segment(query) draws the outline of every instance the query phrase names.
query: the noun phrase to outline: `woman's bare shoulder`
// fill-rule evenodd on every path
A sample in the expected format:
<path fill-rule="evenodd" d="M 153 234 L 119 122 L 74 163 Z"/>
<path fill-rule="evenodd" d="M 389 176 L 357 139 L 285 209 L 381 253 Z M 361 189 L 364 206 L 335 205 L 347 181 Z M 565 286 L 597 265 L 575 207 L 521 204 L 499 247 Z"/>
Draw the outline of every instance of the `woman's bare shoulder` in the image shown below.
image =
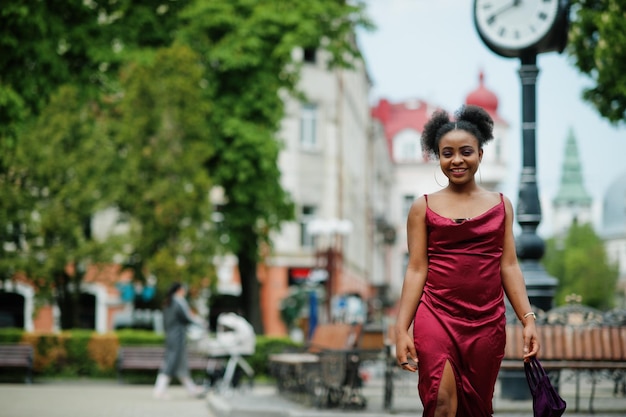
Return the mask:
<path fill-rule="evenodd" d="M 426 209 L 424 208 L 428 205 L 427 201 L 430 195 L 421 195 L 413 201 L 412 206 L 411 205 L 412 210 L 417 209 Z"/>
<path fill-rule="evenodd" d="M 412 204 L 409 212 L 409 216 L 412 217 L 417 216 L 421 216 L 425 213 L 428 202 L 427 203 L 428 196 L 424 195 L 422 195 L 414 200 Z"/>
<path fill-rule="evenodd" d="M 510 204 L 510 200 L 503 193 L 496 191 L 485 190 L 480 194 L 483 201 L 487 202 L 491 205 L 496 205 L 501 202 L 504 202 L 505 205 Z"/>

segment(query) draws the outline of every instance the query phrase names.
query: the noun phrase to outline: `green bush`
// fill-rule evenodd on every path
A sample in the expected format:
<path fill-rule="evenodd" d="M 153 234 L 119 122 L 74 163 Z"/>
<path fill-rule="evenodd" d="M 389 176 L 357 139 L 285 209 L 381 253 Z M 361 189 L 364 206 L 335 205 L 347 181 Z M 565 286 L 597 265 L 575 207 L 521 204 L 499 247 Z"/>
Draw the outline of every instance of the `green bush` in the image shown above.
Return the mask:
<path fill-rule="evenodd" d="M 156 345 L 160 346 L 164 344 L 165 340 L 164 334 L 157 333 L 153 331 L 149 330 L 127 329 L 123 329 L 115 332 L 119 340 L 119 346 L 124 346 Z"/>
<path fill-rule="evenodd" d="M 64 339 L 70 335 L 67 333 L 54 334 L 52 333 L 24 333 L 23 340 L 34 346 L 34 358 L 33 365 L 36 373 L 42 375 L 63 375 L 63 370 L 67 364 L 67 354 L 65 347 Z"/>
<path fill-rule="evenodd" d="M 94 376 L 102 373 L 110 374 L 109 370 L 100 370 L 97 365 L 88 348 L 90 340 L 97 334 L 93 330 L 76 329 L 59 333 L 22 333 L 22 341 L 31 344 L 34 348 L 34 370 L 38 375 L 61 377 Z"/>
<path fill-rule="evenodd" d="M 69 376 L 84 376 L 93 375 L 96 369 L 96 365 L 94 361 L 90 356 L 88 350 L 88 345 L 89 341 L 95 333 L 91 330 L 79 329 L 75 329 L 70 331 L 66 332 L 68 337 L 64 338 L 66 355 L 66 365 L 62 370 L 64 375 Z"/>
<path fill-rule="evenodd" d="M 259 335 L 256 339 L 256 348 L 255 352 L 248 360 L 251 366 L 254 370 L 257 376 L 270 376 L 270 370 L 268 364 L 268 356 L 275 353 L 280 353 L 289 350 L 293 350 L 302 347 L 302 344 L 293 341 L 287 337 L 280 337 Z"/>
<path fill-rule="evenodd" d="M 152 331 L 127 329 L 112 333 L 100 334 L 88 329 L 75 329 L 58 333 L 38 332 L 26 332 L 22 329 L 12 328 L 1 328 L 0 333 L 0 343 L 27 343 L 32 345 L 34 349 L 33 367 L 35 376 L 70 378 L 86 376 L 91 377 L 114 377 L 116 373 L 115 362 L 118 346 L 123 345 L 156 345 L 160 346 L 164 344 L 164 335 Z M 24 372 L 15 372 L 19 376 Z M 151 382 L 154 377 L 149 376 Z"/>
<path fill-rule="evenodd" d="M 0 343 L 29 343 L 35 348 L 34 366 L 35 376 L 62 377 L 114 377 L 116 373 L 115 360 L 119 346 L 131 346 L 146 345 L 163 346 L 165 339 L 164 335 L 149 330 L 125 329 L 105 334 L 99 334 L 91 330 L 79 329 L 57 333 L 26 332 L 21 329 L 0 328 Z M 256 352 L 247 359 L 258 377 L 271 377 L 267 359 L 271 354 L 300 349 L 303 345 L 293 341 L 287 337 L 280 337 L 260 335 L 256 338 Z M 125 379 L 133 380 L 136 376 L 141 383 L 152 383 L 154 379 L 154 371 L 148 372 L 125 372 Z M 205 376 L 200 372 L 193 372 L 194 379 L 201 379 Z M 19 376 L 23 373 L 15 373 Z"/>
<path fill-rule="evenodd" d="M 90 358 L 94 361 L 95 367 L 93 371 L 94 375 L 108 376 L 114 374 L 116 367 L 119 345 L 118 337 L 113 333 L 100 334 L 94 333 L 88 343 L 88 350 Z"/>
<path fill-rule="evenodd" d="M 24 329 L 14 328 L 0 328 L 0 343 L 5 344 L 13 344 L 22 342 L 22 337 L 24 333 Z"/>

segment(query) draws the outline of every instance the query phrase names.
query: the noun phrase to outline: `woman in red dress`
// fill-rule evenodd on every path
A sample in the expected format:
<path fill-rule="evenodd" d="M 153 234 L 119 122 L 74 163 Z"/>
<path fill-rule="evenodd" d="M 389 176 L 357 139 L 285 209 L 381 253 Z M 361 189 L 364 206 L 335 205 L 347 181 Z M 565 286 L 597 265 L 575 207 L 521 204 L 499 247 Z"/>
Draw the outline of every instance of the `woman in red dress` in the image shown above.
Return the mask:
<path fill-rule="evenodd" d="M 439 159 L 440 167 L 448 179 L 448 185 L 438 192 L 420 197 L 414 202 L 407 219 L 409 262 L 405 276 L 396 324 L 396 357 L 403 369 L 418 373 L 418 390 L 424 409 L 423 415 L 430 417 L 484 417 L 493 415 L 492 400 L 497 377 L 503 356 L 506 339 L 505 328 L 505 293 L 523 326 L 524 360 L 536 355 L 539 349 L 535 320 L 528 297 L 523 276 L 517 260 L 513 231 L 513 209 L 510 200 L 500 193 L 485 190 L 476 183 L 475 176 L 482 158 L 484 144 L 493 139 L 493 121 L 486 111 L 476 105 L 460 108 L 453 121 L 444 110 L 435 112 L 423 129 L 422 145 Z M 413 335 L 408 333 L 413 323 Z"/>

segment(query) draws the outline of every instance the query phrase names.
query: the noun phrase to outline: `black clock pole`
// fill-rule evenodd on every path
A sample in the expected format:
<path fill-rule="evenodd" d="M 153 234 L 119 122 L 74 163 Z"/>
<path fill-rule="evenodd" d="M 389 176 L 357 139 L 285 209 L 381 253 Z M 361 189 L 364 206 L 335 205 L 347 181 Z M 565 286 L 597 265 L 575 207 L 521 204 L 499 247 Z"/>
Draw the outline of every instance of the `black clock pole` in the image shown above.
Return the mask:
<path fill-rule="evenodd" d="M 529 298 L 533 308 L 547 311 L 552 308 L 557 280 L 547 274 L 540 261 L 544 253 L 545 244 L 536 232 L 541 219 L 541 209 L 537 181 L 536 156 L 536 82 L 539 70 L 536 64 L 536 53 L 530 52 L 521 55 L 521 66 L 519 72 L 522 90 L 522 168 L 519 186 L 519 196 L 516 215 L 517 221 L 521 228 L 521 234 L 516 237 L 516 251 L 525 280 Z M 500 375 L 501 383 L 501 397 L 514 400 L 524 400 L 530 397 L 524 372 L 502 370 Z M 517 319 L 511 309 L 511 315 L 509 319 L 514 323 Z"/>
<path fill-rule="evenodd" d="M 521 66 L 519 72 L 522 90 L 522 140 L 523 162 L 519 187 L 519 198 L 517 208 L 517 221 L 521 228 L 521 233 L 516 239 L 516 250 L 525 279 L 527 289 L 531 304 L 535 307 L 544 311 L 550 310 L 553 306 L 553 301 L 557 280 L 546 273 L 540 262 L 544 254 L 544 241 L 535 233 L 541 220 L 541 210 L 537 182 L 536 155 L 536 82 L 539 71 L 537 66 L 535 52 L 521 55 Z"/>

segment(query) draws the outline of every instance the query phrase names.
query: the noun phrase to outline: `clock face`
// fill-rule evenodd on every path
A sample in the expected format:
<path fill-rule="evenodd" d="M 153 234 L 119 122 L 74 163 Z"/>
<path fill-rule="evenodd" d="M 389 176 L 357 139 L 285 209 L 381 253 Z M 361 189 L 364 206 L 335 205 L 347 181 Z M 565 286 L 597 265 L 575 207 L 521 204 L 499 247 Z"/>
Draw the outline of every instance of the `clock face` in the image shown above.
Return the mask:
<path fill-rule="evenodd" d="M 484 39 L 498 47 L 513 50 L 521 50 L 532 46 L 541 40 L 551 29 L 557 18 L 559 10 L 559 0 L 475 0 L 474 12 L 476 25 L 479 32 Z"/>

